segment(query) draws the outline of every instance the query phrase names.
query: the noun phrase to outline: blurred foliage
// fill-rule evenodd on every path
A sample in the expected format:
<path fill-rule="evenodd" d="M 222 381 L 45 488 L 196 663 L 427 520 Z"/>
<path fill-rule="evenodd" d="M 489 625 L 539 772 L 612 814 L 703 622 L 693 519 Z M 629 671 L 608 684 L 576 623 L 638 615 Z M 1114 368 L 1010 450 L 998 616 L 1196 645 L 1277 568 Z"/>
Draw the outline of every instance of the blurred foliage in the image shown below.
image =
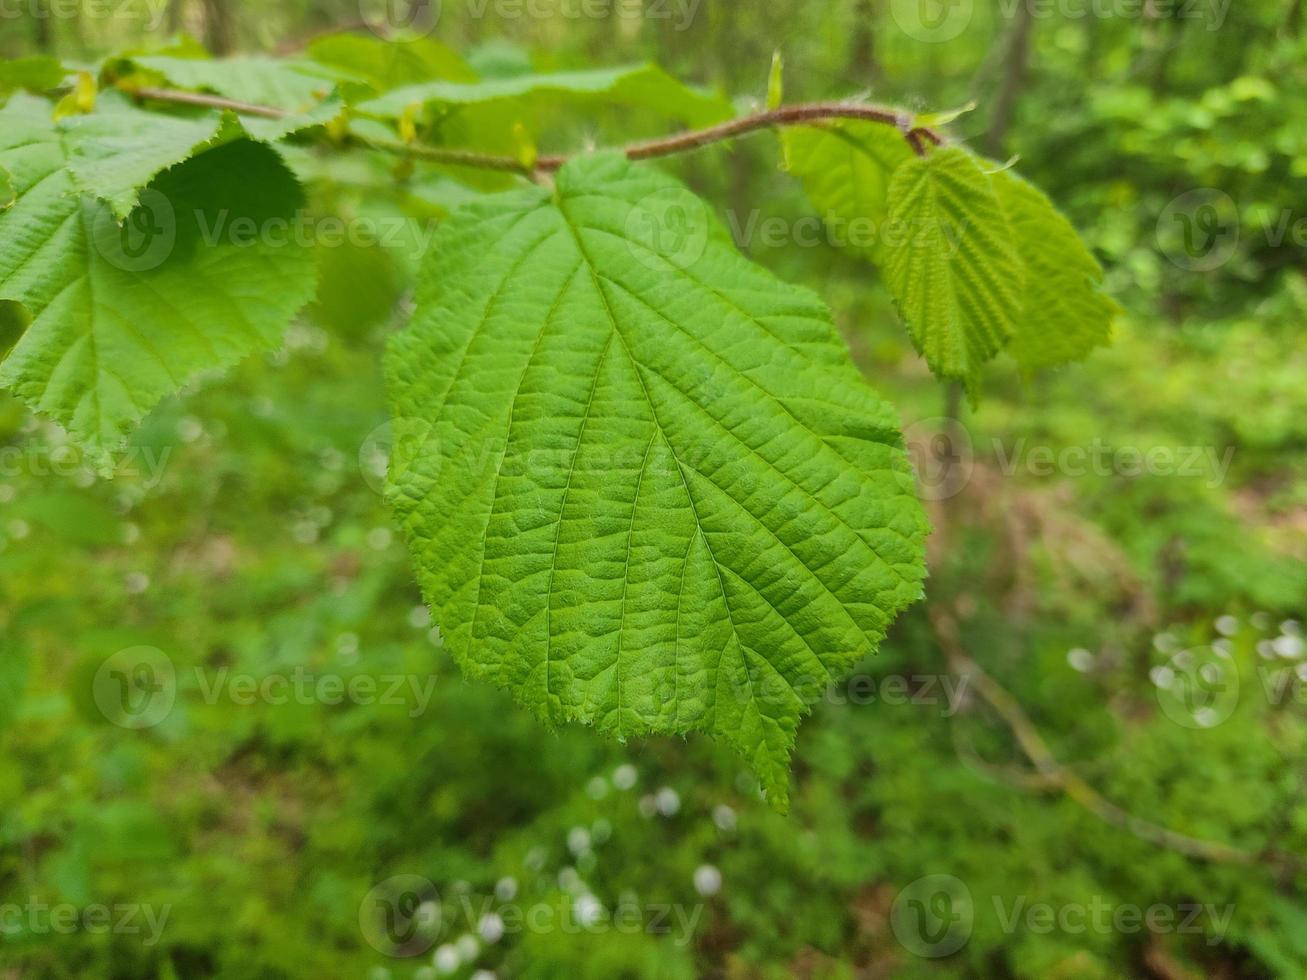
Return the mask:
<path fill-rule="evenodd" d="M 1302 876 L 1263 855 L 1307 848 L 1304 649 L 1299 621 L 1307 604 L 1307 282 L 1307 71 L 1300 2 L 977 5 L 955 38 L 923 42 L 896 1 L 654 4 L 605 17 L 529 16 L 526 4 L 441 4 L 435 36 L 483 77 L 654 60 L 675 76 L 761 105 L 774 49 L 782 50 L 787 101 L 862 93 L 932 111 L 978 102 L 950 128 L 1001 159 L 1013 154 L 1088 237 L 1126 314 L 1114 342 L 1083 363 L 1030 383 L 1000 371 L 952 444 L 965 487 L 936 493 L 929 599 L 957 612 L 967 652 L 1012 693 L 1061 761 L 1134 816 L 1255 855 L 1250 865 L 1202 861 L 1153 844 L 1038 781 L 1004 723 L 949 670 L 922 608 L 906 615 L 864 673 L 877 703 L 837 691 L 800 734 L 792 815 L 774 815 L 728 756 L 702 739 L 606 744 L 584 730 L 550 734 L 496 692 L 461 680 L 426 615 L 376 490 L 388 436 L 377 353 L 408 307 L 407 288 L 430 226 L 467 194 L 456 173 L 396 170 L 393 160 L 296 148 L 317 166 L 312 208 L 375 231 L 338 249 L 320 243 L 320 295 L 279 352 L 169 401 L 145 423 L 115 480 L 98 479 L 54 430 L 0 399 L 0 977 L 468 977 L 483 969 L 502 977 L 1289 977 L 1307 974 L 1307 913 Z M 926 473 L 947 400 L 913 354 L 871 267 L 796 233 L 812 206 L 778 165 L 779 141 L 763 135 L 668 163 L 719 206 L 750 256 L 826 295 L 866 375 L 899 405 Z M 0 53 L 87 61 L 127 47 L 161 51 L 177 30 L 252 53 L 358 20 L 353 3 L 185 3 L 58 6 L 34 0 L 0 19 Z M 136 731 L 110 724 L 94 693 L 107 657 L 141 645 L 163 651 L 176 673 L 176 704 L 156 725 Z M 370 889 L 398 873 L 425 876 L 440 901 L 411 959 L 369 944 L 359 913 Z M 970 892 L 971 931 L 949 955 L 921 956 L 894 903 L 923 875 L 952 875 Z M 402 695 L 336 703 L 322 696 L 240 704 L 234 678 L 294 678 L 402 679 Z M 1100 901 L 1111 909 L 1202 906 L 1192 928 L 1047 927 L 1020 910 L 1084 908 Z M 655 113 L 635 110 L 560 120 L 549 141 L 564 148 L 664 131 Z M 351 47 L 336 51 L 381 89 L 463 65 L 441 48 L 416 46 L 392 65 Z M 41 907 L 100 905 L 166 915 L 162 928 L 53 930 Z M 1192 711 L 1179 682 L 1208 666 L 1235 692 Z M 933 679 L 933 700 L 890 699 L 888 686 L 901 676 Z M 549 910 L 549 927 L 514 922 L 511 910 Z M 772 241 L 756 231 L 768 217 L 795 231 Z M 24 326 L 0 310 L 0 348 Z"/>

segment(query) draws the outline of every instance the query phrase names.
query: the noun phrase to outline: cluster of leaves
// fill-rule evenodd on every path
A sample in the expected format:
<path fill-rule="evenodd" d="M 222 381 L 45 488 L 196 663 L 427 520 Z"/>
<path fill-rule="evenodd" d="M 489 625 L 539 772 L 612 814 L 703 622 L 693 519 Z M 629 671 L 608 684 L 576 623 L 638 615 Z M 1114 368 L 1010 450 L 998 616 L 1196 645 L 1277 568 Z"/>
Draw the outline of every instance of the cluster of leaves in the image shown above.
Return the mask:
<path fill-rule="evenodd" d="M 465 155 L 427 153 L 472 195 L 439 229 L 417 277 L 417 312 L 387 356 L 396 438 L 390 492 L 426 594 L 464 670 L 505 687 L 549 723 L 580 720 L 618 736 L 708 730 L 747 756 L 776 806 L 785 806 L 787 761 L 799 720 L 823 685 L 846 674 L 921 590 L 925 525 L 893 412 L 857 376 L 822 301 L 741 259 L 703 201 L 652 167 L 614 153 L 579 156 L 561 166 L 550 189 L 524 189 L 552 117 L 572 106 L 641 106 L 693 127 L 720 121 L 732 111 L 722 99 L 685 87 L 654 67 L 483 77 L 442 45 L 338 36 L 317 40 L 303 55 L 212 60 L 190 46 L 108 59 L 96 79 L 83 72 L 58 104 L 18 91 L 0 111 L 0 167 L 11 202 L 0 215 L 0 296 L 19 323 L 0 381 L 105 461 L 155 403 L 200 375 L 277 345 L 288 322 L 313 296 L 316 266 L 307 247 L 269 234 L 298 220 L 304 204 L 300 183 L 276 145 L 306 142 L 400 152 L 405 175 L 424 146 L 499 155 L 487 176 Z M 1006 170 L 992 171 L 960 146 L 913 150 L 896 128 L 839 124 L 786 132 L 787 154 L 819 205 L 845 219 L 871 219 L 885 228 L 874 251 L 917 347 L 939 377 L 964 380 L 975 396 L 981 365 L 1006 347 L 1026 370 L 1075 359 L 1106 339 L 1116 307 L 1099 291 L 1100 269 L 1044 195 Z M 40 60 L 11 68 L 9 85 L 51 81 Z M 174 92 L 207 92 L 226 101 L 196 108 Z M 124 92 L 163 106 L 146 110 Z"/>
<path fill-rule="evenodd" d="M 787 820 L 769 814 L 733 761 L 701 740 L 651 739 L 636 753 L 568 729 L 551 738 L 486 684 L 460 684 L 426 636 L 403 549 L 388 538 L 385 513 L 352 466 L 361 442 L 386 417 L 375 355 L 396 290 L 415 275 L 424 243 L 405 238 L 400 248 L 317 248 L 319 297 L 275 352 L 237 367 L 229 383 L 165 401 L 134 436 L 133 451 L 172 454 L 161 484 L 49 472 L 64 437 L 0 396 L 0 750 L 0 904 L 119 902 L 173 907 L 160 944 L 145 947 L 137 934 L 5 934 L 2 967 L 37 976 L 362 976 L 432 980 L 431 955 L 394 961 L 360 941 L 359 899 L 384 876 L 405 871 L 428 875 L 446 900 L 440 944 L 464 939 L 507 875 L 519 884 L 518 903 L 592 900 L 615 909 L 625 894 L 704 910 L 692 939 L 571 932 L 508 934 L 451 975 L 492 968 L 500 976 L 851 976 L 857 971 L 955 977 L 1294 976 L 1307 972 L 1307 913 L 1296 887 L 1269 869 L 1196 863 L 1106 825 L 1060 794 L 1029 785 L 1007 731 L 978 704 L 821 706 L 799 737 L 803 769 Z M 1039 21 L 1018 146 L 1029 169 L 1112 260 L 1112 286 L 1132 307 L 1112 349 L 1024 389 L 999 358 L 970 431 L 980 473 L 1001 464 L 988 447 L 1116 445 L 1238 447 L 1224 483 L 1174 476 L 1014 477 L 974 487 L 987 506 L 932 566 L 932 592 L 980 610 L 966 622 L 975 653 L 1027 709 L 1060 758 L 1138 816 L 1256 851 L 1269 841 L 1302 853 L 1301 694 L 1271 705 L 1261 696 L 1266 669 L 1290 677 L 1302 661 L 1263 659 L 1261 619 L 1302 619 L 1306 487 L 1302 276 L 1242 261 L 1208 276 L 1171 269 L 1153 237 L 1157 212 L 1183 188 L 1231 185 L 1224 159 L 1302 132 L 1297 60 L 1266 66 L 1256 32 L 1191 30 L 1155 35 L 1131 18 Z M 748 85 L 784 25 L 796 86 L 867 85 L 839 61 L 864 23 L 877 39 L 877 92 L 947 106 L 975 95 L 973 74 L 996 40 L 981 30 L 932 46 L 897 33 L 887 7 L 781 2 L 703 6 L 707 31 L 673 34 L 664 55 Z M 907 421 L 938 414 L 938 393 L 911 369 L 874 277 L 828 250 L 793 248 L 762 257 L 793 279 L 821 283 L 861 367 L 875 374 Z M 327 213 L 441 216 L 472 190 L 425 166 L 396 183 L 388 161 L 277 147 Z M 415 721 L 409 706 L 206 704 L 194 670 L 210 685 L 223 670 L 274 676 L 305 664 L 312 672 L 438 674 L 436 701 Z M 1214 729 L 1183 728 L 1160 712 L 1147 669 L 1168 659 L 1140 619 L 1155 616 L 1182 647 L 1213 642 L 1212 619 L 1238 616 L 1231 652 L 1242 676 L 1240 709 Z M 124 733 L 87 702 L 88 677 L 113 649 L 144 642 L 169 650 L 184 686 L 173 716 L 156 730 Z M 970 942 L 944 959 L 920 960 L 897 941 L 888 914 L 895 891 L 942 871 L 966 880 L 977 912 Z M 1013 911 L 1093 903 L 1235 906 L 1225 931 L 1202 915 L 1197 934 L 1062 930 Z M 925 625 L 910 614 L 864 670 L 876 681 L 947 671 Z M 1275 81 L 1277 100 L 1237 101 L 1218 129 L 1166 127 L 1207 88 L 1250 72 Z M 717 161 L 694 172 L 696 188 L 736 179 L 759 204 L 786 190 L 768 158 L 743 175 Z M 1279 151 L 1238 197 L 1240 207 L 1302 198 Z M 1159 113 L 1165 95 L 1113 97 L 1149 77 L 1154 53 L 1195 92 Z M 1192 316 L 1172 330 L 1164 286 L 1197 297 L 1219 285 L 1235 312 Z M 1284 19 L 1280 0 L 1249 0 L 1229 8 L 1231 21 Z M 568 24 L 575 58 L 620 46 Z M 706 900 L 690 884 L 704 862 L 721 868 L 722 892 Z M 680 810 L 668 817 L 646 807 L 659 786 L 678 791 Z M 0 353 L 22 330 L 0 302 Z M 1024 536 L 1031 568 L 995 560 Z M 635 789 L 618 790 L 615 767 L 638 763 Z M 1067 662 L 1072 646 L 1093 653 L 1088 672 Z M 1182 160 L 1171 150 L 1188 138 L 1201 153 Z M 576 830 L 590 832 L 591 850 L 569 848 Z M 556 147 L 584 145 L 584 123 Z"/>
<path fill-rule="evenodd" d="M 962 381 L 976 399 L 984 364 L 1005 349 L 1026 373 L 1084 358 L 1096 346 L 1107 343 L 1118 307 L 1101 289 L 1102 270 L 1071 227 L 1042 192 L 1007 168 L 989 163 L 959 147 L 947 147 L 918 158 L 891 130 L 867 124 L 842 124 L 836 127 L 804 127 L 784 133 L 789 169 L 804 179 L 809 194 L 828 220 L 865 223 L 872 243 L 863 249 L 867 258 L 880 266 L 915 345 L 937 376 Z"/>

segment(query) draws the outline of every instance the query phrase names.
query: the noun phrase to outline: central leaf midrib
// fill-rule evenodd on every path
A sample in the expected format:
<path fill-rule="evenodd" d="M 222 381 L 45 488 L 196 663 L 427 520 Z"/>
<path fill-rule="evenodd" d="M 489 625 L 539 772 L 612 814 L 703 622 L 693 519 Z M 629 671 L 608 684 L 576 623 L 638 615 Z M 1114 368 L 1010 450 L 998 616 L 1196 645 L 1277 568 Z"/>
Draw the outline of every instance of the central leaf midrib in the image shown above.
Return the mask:
<path fill-rule="evenodd" d="M 736 644 L 743 649 L 749 649 L 740 632 L 721 572 L 721 568 L 699 514 L 683 465 L 670 441 L 640 372 L 640 367 L 620 331 L 617 318 L 601 282 L 597 266 L 583 243 L 577 227 L 573 224 L 564 207 L 563 198 L 558 201 L 557 210 L 573 240 L 579 254 L 590 274 L 596 293 L 600 298 L 611 327 L 611 334 L 622 346 L 649 409 L 656 433 L 660 435 L 677 468 L 695 524 L 695 529 L 704 542 L 716 576 Z M 727 644 L 718 653 L 713 674 L 719 673 L 721 660 L 725 654 Z M 672 670 L 676 671 L 679 660 L 679 647 L 673 650 Z M 625 626 L 623 620 L 619 625 L 618 649 Z M 746 668 L 751 690 L 754 683 Z M 633 505 L 632 523 L 635 519 L 635 509 Z M 618 705 L 619 719 L 621 707 L 620 701 Z"/>

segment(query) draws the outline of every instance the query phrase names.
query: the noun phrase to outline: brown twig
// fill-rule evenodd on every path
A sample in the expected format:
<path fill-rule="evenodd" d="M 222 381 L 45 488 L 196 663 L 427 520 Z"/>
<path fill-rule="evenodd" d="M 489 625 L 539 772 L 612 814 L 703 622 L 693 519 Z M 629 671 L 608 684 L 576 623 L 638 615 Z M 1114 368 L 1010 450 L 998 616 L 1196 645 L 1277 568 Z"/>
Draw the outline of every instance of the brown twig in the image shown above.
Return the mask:
<path fill-rule="evenodd" d="M 1192 857 L 1217 863 L 1230 863 L 1248 866 L 1269 865 L 1278 869 L 1301 871 L 1305 866 L 1302 859 L 1291 853 L 1270 849 L 1257 853 L 1183 834 L 1132 814 L 1107 799 L 1085 781 L 1058 762 L 1048 745 L 1014 697 L 963 651 L 954 617 L 938 605 L 931 605 L 927 611 L 937 639 L 953 670 L 970 681 L 971 685 L 1008 726 L 1022 751 L 1040 775 L 1042 784 L 1060 789 L 1066 796 L 1109 824 L 1126 830 L 1144 841 Z"/>
<path fill-rule="evenodd" d="M 811 124 L 836 119 L 854 119 L 896 126 L 918 155 L 925 155 L 923 140 L 939 146 L 944 138 L 930 127 L 913 127 L 911 115 L 886 108 L 853 103 L 819 102 L 780 107 L 755 113 L 705 128 L 627 145 L 622 149 L 630 160 L 648 159 L 692 151 L 709 145 L 777 126 Z M 566 155 L 541 155 L 531 167 L 514 157 L 394 140 L 380 140 L 350 135 L 348 143 L 444 164 L 526 173 L 556 171 L 570 158 Z M 247 103 L 207 94 L 157 87 L 140 87 L 127 90 L 138 100 L 197 106 L 268 118 L 284 118 L 292 114 L 274 107 Z"/>

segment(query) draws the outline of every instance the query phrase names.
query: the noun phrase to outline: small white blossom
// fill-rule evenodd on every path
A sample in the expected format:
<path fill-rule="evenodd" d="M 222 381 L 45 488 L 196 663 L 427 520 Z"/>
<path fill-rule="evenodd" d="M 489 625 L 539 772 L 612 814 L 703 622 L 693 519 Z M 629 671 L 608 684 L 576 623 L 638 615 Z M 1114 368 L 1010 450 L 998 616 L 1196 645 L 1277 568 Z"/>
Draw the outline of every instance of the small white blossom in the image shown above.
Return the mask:
<path fill-rule="evenodd" d="M 1085 673 L 1092 669 L 1094 662 L 1093 654 L 1089 650 L 1082 648 L 1075 648 L 1068 651 L 1066 658 L 1069 665 L 1078 672 Z"/>
<path fill-rule="evenodd" d="M 655 801 L 658 812 L 665 816 L 672 816 L 679 811 L 681 804 L 679 794 L 670 787 L 661 787 L 656 794 Z"/>
<path fill-rule="evenodd" d="M 613 776 L 613 783 L 615 787 L 621 790 L 629 790 L 637 783 L 638 775 L 636 768 L 629 763 L 618 766 L 615 770 Z"/>
<path fill-rule="evenodd" d="M 716 894 L 720 891 L 722 883 L 722 876 L 720 871 L 714 866 L 706 864 L 698 867 L 693 874 L 693 882 L 696 890 L 701 896 L 709 897 Z"/>

